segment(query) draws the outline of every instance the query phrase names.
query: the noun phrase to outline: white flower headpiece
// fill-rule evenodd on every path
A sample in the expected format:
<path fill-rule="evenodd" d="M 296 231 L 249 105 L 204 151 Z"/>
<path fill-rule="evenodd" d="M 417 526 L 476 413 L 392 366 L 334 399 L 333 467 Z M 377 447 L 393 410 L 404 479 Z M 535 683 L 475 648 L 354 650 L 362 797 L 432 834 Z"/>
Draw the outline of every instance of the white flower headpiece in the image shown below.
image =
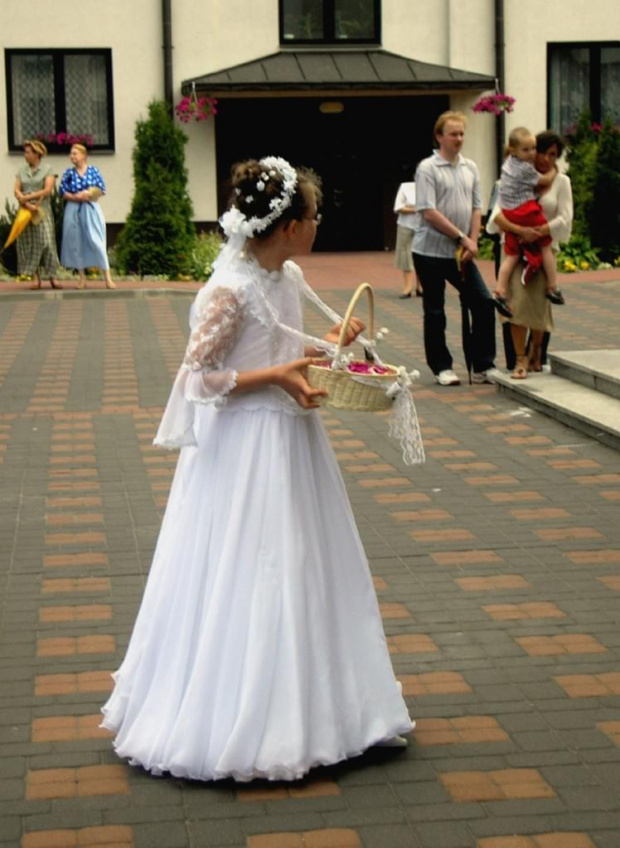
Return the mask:
<path fill-rule="evenodd" d="M 263 191 L 268 180 L 279 173 L 282 179 L 282 192 L 279 196 L 272 198 L 269 204 L 271 211 L 263 217 L 253 216 L 249 218 L 239 210 L 233 207 L 222 216 L 220 222 L 225 234 L 229 238 L 233 235 L 242 235 L 249 238 L 263 231 L 271 224 L 278 219 L 291 204 L 294 193 L 298 183 L 297 172 L 284 158 L 271 156 L 260 159 L 259 164 L 263 170 L 260 175 L 260 180 L 257 184 L 257 191 Z M 245 198 L 246 204 L 253 199 L 251 195 Z"/>

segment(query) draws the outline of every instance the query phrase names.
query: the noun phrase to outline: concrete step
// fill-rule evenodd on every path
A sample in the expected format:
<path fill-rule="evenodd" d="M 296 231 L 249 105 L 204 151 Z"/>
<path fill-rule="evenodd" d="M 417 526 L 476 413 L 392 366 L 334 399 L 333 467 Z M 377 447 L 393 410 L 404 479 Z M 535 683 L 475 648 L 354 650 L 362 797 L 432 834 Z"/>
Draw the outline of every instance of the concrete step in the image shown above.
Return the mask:
<path fill-rule="evenodd" d="M 550 355 L 551 369 L 554 374 L 615 398 L 620 399 L 620 350 L 591 350 L 587 351 L 556 352 Z"/>
<path fill-rule="evenodd" d="M 509 374 L 500 374 L 494 377 L 499 392 L 512 397 L 520 403 L 552 417 L 564 424 L 572 427 L 590 436 L 611 447 L 620 450 L 620 400 L 552 373 L 530 374 L 526 380 L 512 380 Z"/>

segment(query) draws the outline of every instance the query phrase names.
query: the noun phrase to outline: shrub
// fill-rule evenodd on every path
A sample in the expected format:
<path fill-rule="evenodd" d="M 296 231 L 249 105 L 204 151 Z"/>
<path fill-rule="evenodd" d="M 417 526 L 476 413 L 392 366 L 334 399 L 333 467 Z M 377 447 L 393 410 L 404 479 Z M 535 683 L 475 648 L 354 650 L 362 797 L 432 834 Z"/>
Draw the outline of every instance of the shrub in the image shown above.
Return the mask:
<path fill-rule="evenodd" d="M 18 207 L 5 200 L 5 213 L 0 216 L 0 249 L 3 253 L 0 253 L 0 262 L 2 266 L 10 275 L 17 275 L 17 255 L 16 244 L 14 241 L 6 250 L 1 250 L 4 244 L 9 235 L 11 229 L 16 215 Z"/>
<path fill-rule="evenodd" d="M 575 134 L 571 137 L 568 151 L 569 173 L 572 185 L 574 209 L 573 234 L 580 237 L 590 238 L 590 219 L 595 181 L 595 171 L 598 148 L 598 137 L 592 126 L 589 113 L 583 112 L 576 129 Z"/>
<path fill-rule="evenodd" d="M 479 240 L 478 248 L 478 259 L 485 260 L 494 260 L 495 256 L 494 238 L 485 233 L 482 233 Z"/>
<path fill-rule="evenodd" d="M 222 242 L 220 235 L 216 232 L 203 232 L 197 238 L 191 255 L 190 268 L 189 270 L 192 278 L 197 281 L 206 281 L 211 275 L 213 268 L 213 264 L 219 252 Z"/>
<path fill-rule="evenodd" d="M 136 144 L 133 155 L 135 189 L 130 213 L 116 245 L 116 255 L 120 269 L 141 275 L 162 275 L 172 278 L 188 271 L 195 238 L 192 216 L 192 206 L 187 190 L 187 173 L 184 160 L 184 146 L 187 142 L 186 135 L 175 125 L 167 103 L 161 101 L 149 103 L 147 120 L 137 121 L 135 134 Z"/>
<path fill-rule="evenodd" d="M 561 246 L 561 249 L 557 257 L 557 266 L 559 271 L 566 272 L 574 272 L 580 270 L 596 269 L 600 265 L 599 253 L 598 249 L 592 247 L 590 240 L 587 236 L 573 235 L 568 243 Z"/>
<path fill-rule="evenodd" d="M 58 255 L 60 257 L 62 245 L 63 222 L 64 208 L 64 202 L 59 195 L 56 187 L 55 186 L 50 199 L 51 208 L 54 219 L 55 236 Z"/>
<path fill-rule="evenodd" d="M 603 125 L 598 139 L 598 150 L 594 172 L 594 183 L 590 217 L 590 232 L 592 241 L 600 248 L 602 259 L 607 262 L 613 261 L 620 253 L 620 133 L 611 120 L 607 119 Z"/>

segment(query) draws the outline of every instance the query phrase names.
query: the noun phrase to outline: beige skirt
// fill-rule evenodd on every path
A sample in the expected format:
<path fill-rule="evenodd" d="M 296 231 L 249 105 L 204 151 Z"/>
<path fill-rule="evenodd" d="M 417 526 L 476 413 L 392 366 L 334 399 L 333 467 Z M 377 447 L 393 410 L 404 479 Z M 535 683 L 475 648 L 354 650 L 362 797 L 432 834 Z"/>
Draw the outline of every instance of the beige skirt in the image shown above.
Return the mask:
<path fill-rule="evenodd" d="M 413 271 L 412 247 L 414 234 L 415 231 L 409 228 L 397 224 L 397 236 L 394 261 L 395 267 L 403 271 Z"/>
<path fill-rule="evenodd" d="M 550 301 L 545 296 L 547 283 L 545 274 L 541 271 L 535 274 L 525 287 L 521 282 L 522 264 L 518 263 L 510 278 L 508 299 L 514 316 L 510 319 L 502 319 L 516 325 L 527 327 L 528 329 L 549 332 L 553 332 L 553 321 Z"/>

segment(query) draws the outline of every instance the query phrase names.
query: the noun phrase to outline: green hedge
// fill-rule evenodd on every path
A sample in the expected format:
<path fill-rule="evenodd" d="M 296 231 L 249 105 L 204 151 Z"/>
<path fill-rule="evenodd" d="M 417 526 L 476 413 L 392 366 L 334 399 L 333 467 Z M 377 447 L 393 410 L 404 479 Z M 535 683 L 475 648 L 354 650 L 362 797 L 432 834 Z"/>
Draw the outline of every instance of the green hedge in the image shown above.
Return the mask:
<path fill-rule="evenodd" d="M 187 190 L 187 172 L 184 160 L 184 148 L 188 138 L 175 124 L 168 106 L 164 101 L 154 101 L 148 105 L 148 118 L 137 122 L 135 134 L 136 145 L 133 154 L 135 190 L 130 213 L 116 246 L 116 257 L 120 271 L 141 275 L 154 275 L 175 278 L 188 273 L 196 237 L 192 220 L 192 205 Z"/>

